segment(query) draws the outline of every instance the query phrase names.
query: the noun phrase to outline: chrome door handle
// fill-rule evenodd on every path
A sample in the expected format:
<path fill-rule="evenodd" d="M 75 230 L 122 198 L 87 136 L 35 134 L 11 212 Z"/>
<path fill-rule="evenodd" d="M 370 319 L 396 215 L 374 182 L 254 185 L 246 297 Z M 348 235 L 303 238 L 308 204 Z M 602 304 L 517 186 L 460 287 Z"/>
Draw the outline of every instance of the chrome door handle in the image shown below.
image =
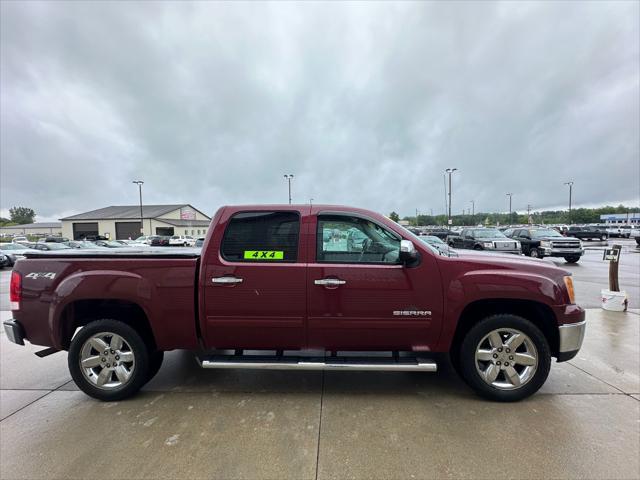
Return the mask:
<path fill-rule="evenodd" d="M 244 279 L 230 276 L 224 276 L 222 277 L 216 277 L 212 278 L 212 282 L 216 284 L 235 284 L 242 283 Z"/>
<path fill-rule="evenodd" d="M 327 278 L 323 279 L 319 279 L 314 281 L 315 285 L 330 286 L 337 286 L 346 284 L 346 281 L 338 279 L 330 278 Z"/>

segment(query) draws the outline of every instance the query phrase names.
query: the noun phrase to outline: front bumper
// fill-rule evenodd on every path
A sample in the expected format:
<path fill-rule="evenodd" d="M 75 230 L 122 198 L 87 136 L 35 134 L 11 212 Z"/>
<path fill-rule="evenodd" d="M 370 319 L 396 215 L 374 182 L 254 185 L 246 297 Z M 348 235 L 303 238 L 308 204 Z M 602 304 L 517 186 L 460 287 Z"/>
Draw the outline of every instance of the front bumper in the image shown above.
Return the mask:
<path fill-rule="evenodd" d="M 568 324 L 559 326 L 559 348 L 557 360 L 559 362 L 570 360 L 576 356 L 582 345 L 586 329 L 586 319 L 578 323 Z"/>
<path fill-rule="evenodd" d="M 547 257 L 545 256 L 556 257 L 574 256 L 577 255 L 581 256 L 585 253 L 583 248 L 575 248 L 569 249 L 565 248 L 561 249 L 545 247 L 539 247 L 538 249 L 540 256 Z"/>
<path fill-rule="evenodd" d="M 7 337 L 10 341 L 19 345 L 24 345 L 24 331 L 21 325 L 15 320 L 8 320 L 3 322 L 4 327 Z"/>

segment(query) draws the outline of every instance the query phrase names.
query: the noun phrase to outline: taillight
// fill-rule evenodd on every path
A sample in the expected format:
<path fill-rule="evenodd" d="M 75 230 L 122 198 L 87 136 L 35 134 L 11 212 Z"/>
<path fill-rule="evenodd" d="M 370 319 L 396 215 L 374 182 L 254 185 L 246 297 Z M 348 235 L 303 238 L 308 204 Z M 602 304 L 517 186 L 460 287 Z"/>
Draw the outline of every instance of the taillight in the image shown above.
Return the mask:
<path fill-rule="evenodd" d="M 10 310 L 19 310 L 20 306 L 20 302 L 22 298 L 22 276 L 17 271 L 12 271 L 11 275 L 9 292 L 10 306 Z"/>

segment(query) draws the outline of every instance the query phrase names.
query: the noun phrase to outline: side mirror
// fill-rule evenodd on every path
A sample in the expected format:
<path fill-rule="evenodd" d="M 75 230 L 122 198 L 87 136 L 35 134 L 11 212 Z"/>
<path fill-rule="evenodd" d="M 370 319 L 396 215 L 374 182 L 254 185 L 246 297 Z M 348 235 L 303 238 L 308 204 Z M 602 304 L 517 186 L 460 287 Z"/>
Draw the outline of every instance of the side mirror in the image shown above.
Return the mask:
<path fill-rule="evenodd" d="M 414 244 L 408 240 L 401 240 L 400 245 L 400 252 L 399 257 L 402 262 L 406 264 L 416 259 L 418 255 L 417 251 Z"/>

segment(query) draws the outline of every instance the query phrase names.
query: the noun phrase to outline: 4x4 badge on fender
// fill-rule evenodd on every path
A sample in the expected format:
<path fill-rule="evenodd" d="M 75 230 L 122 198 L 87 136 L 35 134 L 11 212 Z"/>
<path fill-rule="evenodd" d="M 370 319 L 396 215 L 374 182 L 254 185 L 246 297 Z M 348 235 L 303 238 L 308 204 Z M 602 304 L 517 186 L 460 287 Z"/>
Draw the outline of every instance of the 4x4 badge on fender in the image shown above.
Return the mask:
<path fill-rule="evenodd" d="M 33 272 L 26 275 L 25 278 L 29 278 L 34 279 L 40 278 L 55 279 L 56 275 L 56 273 L 52 272 Z"/>

